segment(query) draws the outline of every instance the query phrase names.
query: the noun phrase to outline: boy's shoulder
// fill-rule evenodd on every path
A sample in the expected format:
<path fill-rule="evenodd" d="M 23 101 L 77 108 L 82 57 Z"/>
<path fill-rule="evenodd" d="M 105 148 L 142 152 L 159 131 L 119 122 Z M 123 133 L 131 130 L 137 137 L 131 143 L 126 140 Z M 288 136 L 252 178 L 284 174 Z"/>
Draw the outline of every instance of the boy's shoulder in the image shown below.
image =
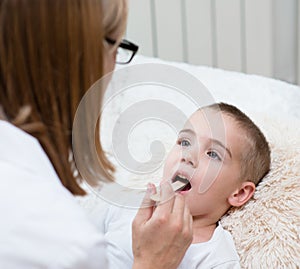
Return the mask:
<path fill-rule="evenodd" d="M 220 268 L 239 268 L 239 258 L 237 254 L 233 239 L 231 235 L 228 231 L 224 230 L 220 223 L 219 223 L 214 232 L 212 237 L 209 241 L 201 243 L 192 244 L 188 250 L 179 268 Z"/>

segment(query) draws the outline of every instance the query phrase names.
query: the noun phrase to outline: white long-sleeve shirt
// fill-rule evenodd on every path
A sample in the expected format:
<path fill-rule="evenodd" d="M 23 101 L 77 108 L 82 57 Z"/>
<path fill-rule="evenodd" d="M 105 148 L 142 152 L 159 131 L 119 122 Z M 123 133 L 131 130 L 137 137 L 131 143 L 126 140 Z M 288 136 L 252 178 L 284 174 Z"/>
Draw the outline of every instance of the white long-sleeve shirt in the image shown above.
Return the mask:
<path fill-rule="evenodd" d="M 1 214 L 0 229 L 0 268 L 15 269 L 53 268 L 91 269 L 108 268 L 106 254 L 106 243 L 103 237 L 90 222 L 86 214 L 79 206 L 72 195 L 63 187 L 53 168 L 51 163 L 36 139 L 10 124 L 0 120 L 0 210 Z"/>

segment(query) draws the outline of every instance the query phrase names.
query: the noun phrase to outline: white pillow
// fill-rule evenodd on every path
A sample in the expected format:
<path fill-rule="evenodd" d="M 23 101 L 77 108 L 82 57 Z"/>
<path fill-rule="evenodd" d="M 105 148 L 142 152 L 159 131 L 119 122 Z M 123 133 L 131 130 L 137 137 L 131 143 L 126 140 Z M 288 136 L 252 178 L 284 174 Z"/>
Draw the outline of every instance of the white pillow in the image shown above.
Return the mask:
<path fill-rule="evenodd" d="M 52 166 L 37 140 L 6 122 L 0 120 L 0 210 L 1 214 L 0 231 L 0 268 L 18 268 L 100 268 L 106 266 L 104 239 L 89 222 L 86 215 L 78 205 L 73 197 L 62 185 L 56 175 Z"/>
<path fill-rule="evenodd" d="M 248 202 L 245 206 L 230 211 L 221 221 L 224 228 L 229 230 L 233 236 L 240 257 L 241 267 L 249 269 L 280 268 L 300 268 L 300 246 L 299 235 L 300 211 L 300 121 L 282 118 L 272 118 L 260 115 L 255 117 L 256 122 L 266 135 L 271 147 L 271 171 L 262 181 L 258 186 L 253 199 Z"/>

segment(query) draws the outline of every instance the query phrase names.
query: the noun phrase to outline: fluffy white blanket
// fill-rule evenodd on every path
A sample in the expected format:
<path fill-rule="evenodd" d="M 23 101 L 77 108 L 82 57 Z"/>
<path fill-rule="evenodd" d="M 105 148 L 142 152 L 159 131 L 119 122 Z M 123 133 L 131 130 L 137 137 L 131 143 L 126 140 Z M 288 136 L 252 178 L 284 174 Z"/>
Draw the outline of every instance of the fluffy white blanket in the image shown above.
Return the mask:
<path fill-rule="evenodd" d="M 246 205 L 240 208 L 229 211 L 227 215 L 222 218 L 222 225 L 232 233 L 241 261 L 242 268 L 256 269 L 259 268 L 300 268 L 300 243 L 299 236 L 300 212 L 300 121 L 293 120 L 293 125 L 282 120 L 276 120 L 267 117 L 260 120 L 258 124 L 264 131 L 270 143 L 272 154 L 271 171 L 258 186 L 254 196 Z"/>

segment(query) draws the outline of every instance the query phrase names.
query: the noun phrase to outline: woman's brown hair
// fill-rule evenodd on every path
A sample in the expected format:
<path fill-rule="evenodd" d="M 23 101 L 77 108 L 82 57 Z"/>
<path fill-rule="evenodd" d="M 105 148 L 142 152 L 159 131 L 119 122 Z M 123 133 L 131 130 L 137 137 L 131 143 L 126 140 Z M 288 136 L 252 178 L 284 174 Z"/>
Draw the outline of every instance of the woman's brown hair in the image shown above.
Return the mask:
<path fill-rule="evenodd" d="M 5 115 L 10 122 L 37 138 L 51 161 L 63 185 L 74 194 L 79 195 L 86 194 L 75 178 L 70 163 L 70 154 L 72 146 L 72 123 L 78 105 L 81 99 L 90 86 L 103 75 L 103 55 L 102 48 L 103 40 L 101 7 L 101 0 L 0 0 L 0 104 Z M 107 159 L 100 145 L 98 147 L 99 167 L 108 178 L 112 178 L 113 167 Z"/>

